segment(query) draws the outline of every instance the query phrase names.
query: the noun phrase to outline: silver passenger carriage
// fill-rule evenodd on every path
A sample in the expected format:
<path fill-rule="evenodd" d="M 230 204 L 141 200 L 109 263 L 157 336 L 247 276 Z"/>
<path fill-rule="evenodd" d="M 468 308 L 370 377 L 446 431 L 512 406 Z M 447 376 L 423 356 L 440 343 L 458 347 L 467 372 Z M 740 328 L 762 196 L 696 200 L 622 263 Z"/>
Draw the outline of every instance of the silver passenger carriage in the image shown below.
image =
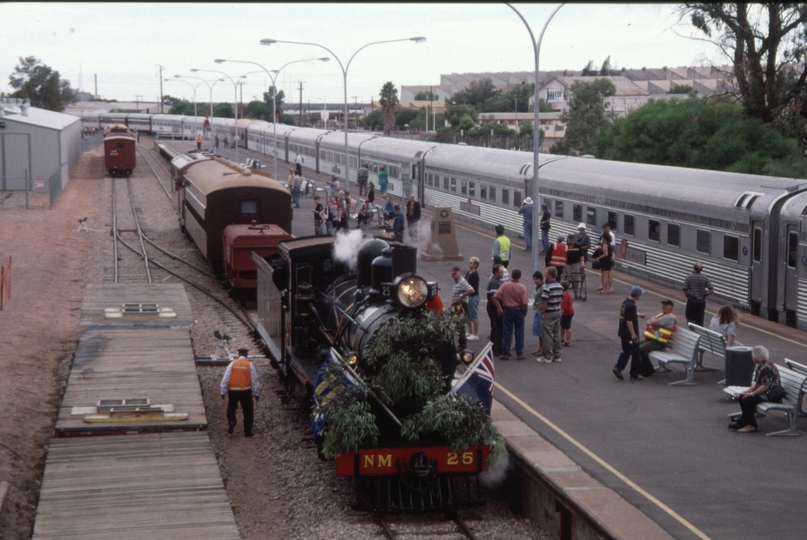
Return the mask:
<path fill-rule="evenodd" d="M 778 257 L 769 264 L 770 271 L 777 270 L 777 291 L 775 309 L 783 313 L 787 325 L 807 331 L 807 192 L 803 191 L 787 199 L 781 207 L 779 229 L 782 233 L 776 237 Z M 759 254 L 761 259 L 764 254 Z"/>
<path fill-rule="evenodd" d="M 378 190 L 378 174 L 383 165 L 388 173 L 388 181 L 387 192 L 405 199 L 414 193 L 421 202 L 425 201 L 424 195 L 420 189 L 422 188 L 423 160 L 427 153 L 435 147 L 437 143 L 431 143 L 384 137 L 376 137 L 360 142 L 359 147 L 359 166 L 366 164 L 370 173 L 369 182 L 373 182 Z M 377 200 L 375 204 L 384 204 Z"/>

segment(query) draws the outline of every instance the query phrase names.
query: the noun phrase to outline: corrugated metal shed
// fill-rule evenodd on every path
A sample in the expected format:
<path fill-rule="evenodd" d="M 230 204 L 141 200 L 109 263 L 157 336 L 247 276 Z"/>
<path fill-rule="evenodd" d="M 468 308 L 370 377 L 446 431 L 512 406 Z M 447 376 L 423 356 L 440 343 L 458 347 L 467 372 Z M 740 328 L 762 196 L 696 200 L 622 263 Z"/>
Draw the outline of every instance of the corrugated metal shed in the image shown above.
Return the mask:
<path fill-rule="evenodd" d="M 35 191 L 50 192 L 57 197 L 68 181 L 70 173 L 81 156 L 81 130 L 80 119 L 74 116 L 28 106 L 17 99 L 3 98 L 0 103 L 0 190 L 26 190 L 26 175 L 30 180 L 30 185 Z M 55 203 L 55 197 L 52 197 L 51 204 Z"/>
<path fill-rule="evenodd" d="M 132 435 L 52 440 L 50 444 L 33 534 L 33 539 L 120 540 L 169 539 L 202 539 L 239 540 L 239 534 L 220 474 L 214 451 L 206 433 L 173 433 L 167 434 Z"/>

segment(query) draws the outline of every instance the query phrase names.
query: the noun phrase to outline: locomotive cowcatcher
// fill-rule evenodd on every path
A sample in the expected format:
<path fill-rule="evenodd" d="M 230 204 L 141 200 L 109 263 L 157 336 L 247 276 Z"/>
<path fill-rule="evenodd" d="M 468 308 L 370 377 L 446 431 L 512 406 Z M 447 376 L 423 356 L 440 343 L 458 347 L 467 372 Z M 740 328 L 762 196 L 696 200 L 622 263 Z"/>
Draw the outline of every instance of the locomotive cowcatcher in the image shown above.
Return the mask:
<path fill-rule="evenodd" d="M 291 396 L 305 403 L 313 402 L 312 427 L 321 457 L 335 457 L 337 476 L 352 476 L 357 494 L 356 509 L 384 512 L 439 511 L 483 503 L 478 479 L 493 449 L 483 436 L 483 443 L 458 447 L 431 435 L 416 438 L 402 436 L 402 425 L 421 411 L 411 398 L 394 401 L 376 382 L 381 367 L 372 360 L 373 335 L 388 336 L 390 327 L 402 321 L 417 324 L 451 323 L 452 318 L 436 315 L 424 308 L 427 301 L 437 294 L 437 285 L 417 275 L 417 249 L 379 238 L 364 239 L 355 255 L 345 257 L 333 237 L 307 237 L 280 242 L 277 255 L 263 257 L 252 255 L 258 268 L 258 331 L 267 346 L 273 363 Z M 365 395 L 379 432 L 371 444 L 362 444 L 327 454 L 328 438 L 337 428 L 324 413 L 331 402 Z M 454 334 L 448 332 L 426 345 L 438 379 L 436 398 L 463 401 L 451 392 L 461 354 L 455 349 Z M 470 402 L 489 421 L 489 403 Z M 466 363 L 473 361 L 473 352 L 461 351 Z"/>

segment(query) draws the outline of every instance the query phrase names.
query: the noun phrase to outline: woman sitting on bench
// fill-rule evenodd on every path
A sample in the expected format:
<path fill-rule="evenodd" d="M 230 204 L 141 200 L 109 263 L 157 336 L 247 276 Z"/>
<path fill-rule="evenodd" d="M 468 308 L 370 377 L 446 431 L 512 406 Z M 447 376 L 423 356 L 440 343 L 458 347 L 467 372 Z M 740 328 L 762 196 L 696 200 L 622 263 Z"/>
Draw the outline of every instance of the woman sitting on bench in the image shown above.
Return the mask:
<path fill-rule="evenodd" d="M 751 387 L 738 398 L 742 412 L 742 417 L 738 422 L 729 424 L 729 428 L 742 433 L 757 431 L 755 416 L 757 406 L 760 402 L 768 400 L 768 390 L 775 385 L 782 386 L 778 370 L 773 363 L 769 362 L 769 351 L 763 346 L 754 346 L 752 353 L 752 360 L 756 364 Z"/>

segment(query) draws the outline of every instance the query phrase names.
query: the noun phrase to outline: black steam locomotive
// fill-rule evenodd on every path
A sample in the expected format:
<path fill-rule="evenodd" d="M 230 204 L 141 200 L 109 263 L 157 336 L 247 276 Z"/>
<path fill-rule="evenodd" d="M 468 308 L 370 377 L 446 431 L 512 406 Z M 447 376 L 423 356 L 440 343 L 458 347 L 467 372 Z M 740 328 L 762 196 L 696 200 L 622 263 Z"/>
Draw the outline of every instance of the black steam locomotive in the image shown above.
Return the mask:
<path fill-rule="evenodd" d="M 437 285 L 417 275 L 417 249 L 378 238 L 364 239 L 354 254 L 333 237 L 308 237 L 280 242 L 278 255 L 267 257 L 252 256 L 258 267 L 258 329 L 290 394 L 313 405 L 312 428 L 322 458 L 336 458 L 336 475 L 353 477 L 357 490 L 356 509 L 380 511 L 435 511 L 482 503 L 477 476 L 486 469 L 489 456 L 503 452 L 503 441 L 490 422 L 489 411 L 493 383 L 492 361 L 488 364 L 489 384 L 477 394 L 459 393 L 457 382 L 469 379 L 456 371 L 464 365 L 467 376 L 478 362 L 471 351 L 456 351 L 454 337 L 462 328 L 461 320 L 433 313 L 425 306 L 437 293 Z M 446 435 L 451 429 L 433 424 L 437 411 L 450 410 L 463 421 L 453 427 L 459 435 L 455 440 Z"/>

